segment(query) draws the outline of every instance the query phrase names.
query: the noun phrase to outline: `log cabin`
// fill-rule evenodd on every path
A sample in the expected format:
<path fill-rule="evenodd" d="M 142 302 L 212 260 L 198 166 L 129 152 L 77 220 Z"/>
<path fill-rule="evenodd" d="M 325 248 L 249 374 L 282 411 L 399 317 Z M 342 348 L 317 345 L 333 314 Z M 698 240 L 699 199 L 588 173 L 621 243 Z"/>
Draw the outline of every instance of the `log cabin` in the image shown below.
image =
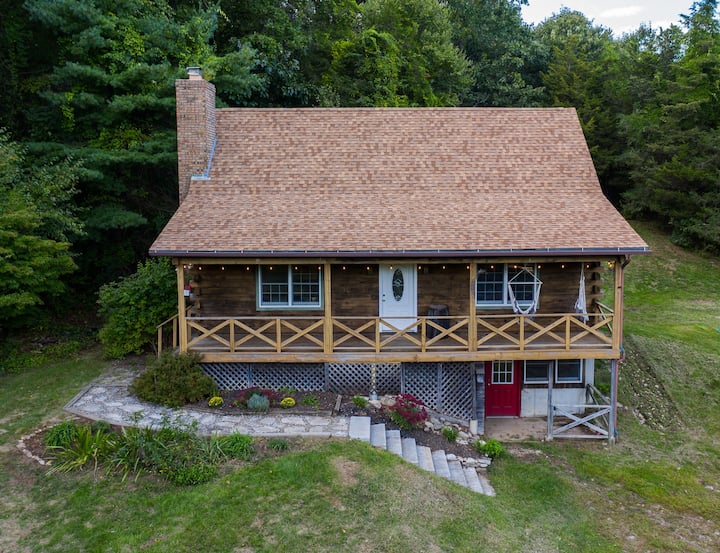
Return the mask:
<path fill-rule="evenodd" d="M 648 246 L 604 196 L 574 108 L 325 108 L 285 109 L 215 108 L 215 87 L 195 68 L 189 68 L 188 77 L 176 81 L 179 187 L 179 207 L 150 248 L 150 255 L 171 257 L 177 269 L 178 314 L 158 330 L 161 348 L 165 329 L 172 327 L 175 350 L 200 353 L 202 366 L 224 390 L 256 385 L 370 394 L 410 392 L 438 412 L 483 429 L 486 417 L 548 417 L 548 437 L 564 435 L 552 425 L 562 414 L 565 431 L 582 426 L 590 434 L 613 440 L 617 384 L 617 362 L 622 356 L 623 272 L 632 255 L 648 253 Z M 599 367 L 608 368 L 609 397 L 589 399 Z"/>

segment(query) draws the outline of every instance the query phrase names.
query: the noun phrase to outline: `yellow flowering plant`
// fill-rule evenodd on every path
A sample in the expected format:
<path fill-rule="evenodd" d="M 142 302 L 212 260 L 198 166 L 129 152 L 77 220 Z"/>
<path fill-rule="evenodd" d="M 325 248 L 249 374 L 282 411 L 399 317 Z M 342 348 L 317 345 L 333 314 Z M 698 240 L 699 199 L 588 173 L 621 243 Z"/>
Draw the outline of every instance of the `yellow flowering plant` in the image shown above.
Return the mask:
<path fill-rule="evenodd" d="M 293 397 L 284 397 L 286 398 L 282 399 L 280 403 L 281 407 L 285 408 L 289 408 L 294 407 L 296 403 Z"/>
<path fill-rule="evenodd" d="M 212 408 L 217 408 L 221 407 L 224 403 L 224 401 L 222 397 L 218 396 L 214 396 L 210 398 L 208 402 L 208 406 Z"/>

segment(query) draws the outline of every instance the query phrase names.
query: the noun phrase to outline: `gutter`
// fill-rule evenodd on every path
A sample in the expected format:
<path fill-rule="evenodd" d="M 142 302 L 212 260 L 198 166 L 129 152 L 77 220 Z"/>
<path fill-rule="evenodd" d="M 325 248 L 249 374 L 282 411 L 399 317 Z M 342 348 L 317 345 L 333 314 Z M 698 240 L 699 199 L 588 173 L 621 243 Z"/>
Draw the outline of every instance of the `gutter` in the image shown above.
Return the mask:
<path fill-rule="evenodd" d="M 324 257 L 365 258 L 369 257 L 391 259 L 406 258 L 493 257 L 524 257 L 581 256 L 609 256 L 620 255 L 645 254 L 650 253 L 649 247 L 625 248 L 556 248 L 534 249 L 470 250 L 356 250 L 349 251 L 339 250 L 193 250 L 171 250 L 155 249 L 148 252 L 152 256 L 213 258 L 218 257 L 229 258 L 320 258 Z"/>

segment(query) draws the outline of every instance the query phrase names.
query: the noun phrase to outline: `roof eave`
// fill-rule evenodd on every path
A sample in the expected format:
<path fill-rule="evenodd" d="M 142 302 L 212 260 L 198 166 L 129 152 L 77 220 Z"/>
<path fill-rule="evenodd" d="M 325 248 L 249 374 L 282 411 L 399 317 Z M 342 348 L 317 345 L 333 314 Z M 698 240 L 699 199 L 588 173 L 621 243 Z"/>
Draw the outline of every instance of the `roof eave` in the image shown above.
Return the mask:
<path fill-rule="evenodd" d="M 160 257 L 229 258 L 364 258 L 372 257 L 386 259 L 405 258 L 456 258 L 489 257 L 543 257 L 566 256 L 607 256 L 648 254 L 651 250 L 647 247 L 584 248 L 499 249 L 484 250 L 480 249 L 462 250 L 356 250 L 349 251 L 337 250 L 193 250 L 166 250 L 156 249 L 148 251 L 150 255 Z"/>

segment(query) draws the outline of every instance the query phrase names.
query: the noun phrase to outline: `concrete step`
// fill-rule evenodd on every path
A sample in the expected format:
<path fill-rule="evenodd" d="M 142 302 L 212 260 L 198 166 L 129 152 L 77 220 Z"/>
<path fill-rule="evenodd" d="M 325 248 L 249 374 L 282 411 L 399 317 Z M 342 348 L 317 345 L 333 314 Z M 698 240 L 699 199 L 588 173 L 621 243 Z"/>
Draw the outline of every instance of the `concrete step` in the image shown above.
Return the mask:
<path fill-rule="evenodd" d="M 382 449 L 387 449 L 387 444 L 386 431 L 385 424 L 372 424 L 370 430 L 370 442 L 372 446 L 378 447 Z"/>
<path fill-rule="evenodd" d="M 417 445 L 415 438 L 402 438 L 399 430 L 387 430 L 384 424 L 371 424 L 371 417 L 358 417 L 354 416 L 350 418 L 349 436 L 354 439 L 359 439 L 377 447 L 385 449 L 397 455 L 429 472 L 433 472 L 439 476 L 453 481 L 476 492 L 491 496 L 495 496 L 495 491 L 490 484 L 484 471 L 479 471 L 473 467 L 465 467 L 452 455 L 448 456 L 444 450 L 432 451 L 429 447 Z"/>
<path fill-rule="evenodd" d="M 481 482 L 478 476 L 477 470 L 473 467 L 463 467 L 467 484 L 470 489 L 478 493 L 484 494 L 484 490 Z"/>
<path fill-rule="evenodd" d="M 399 430 L 386 430 L 387 450 L 398 455 L 402 457 L 402 444 L 400 432 Z"/>
<path fill-rule="evenodd" d="M 435 469 L 435 473 L 440 476 L 447 479 L 451 479 L 451 476 L 445 451 L 443 450 L 439 450 L 431 452 L 433 453 L 431 454 Z"/>
<path fill-rule="evenodd" d="M 448 460 L 448 465 L 450 472 L 450 479 L 456 483 L 465 487 L 469 487 L 466 479 L 464 471 L 462 465 L 459 461 L 455 460 Z"/>
<path fill-rule="evenodd" d="M 495 497 L 496 493 L 494 489 L 490 483 L 485 473 L 481 471 L 482 472 L 478 472 L 478 477 L 482 485 L 483 490 L 483 494 L 488 496 Z"/>
<path fill-rule="evenodd" d="M 413 464 L 418 465 L 418 459 L 416 439 L 412 438 L 404 438 L 401 443 L 402 445 L 402 455 L 405 460 Z"/>
<path fill-rule="evenodd" d="M 370 434 L 371 420 L 369 417 L 351 416 L 349 424 L 349 437 L 352 439 L 358 439 L 370 443 Z"/>
<path fill-rule="evenodd" d="M 429 472 L 435 472 L 435 469 L 432 457 L 432 452 L 429 447 L 425 446 L 418 445 L 417 448 L 418 462 L 418 466 L 423 469 Z"/>

